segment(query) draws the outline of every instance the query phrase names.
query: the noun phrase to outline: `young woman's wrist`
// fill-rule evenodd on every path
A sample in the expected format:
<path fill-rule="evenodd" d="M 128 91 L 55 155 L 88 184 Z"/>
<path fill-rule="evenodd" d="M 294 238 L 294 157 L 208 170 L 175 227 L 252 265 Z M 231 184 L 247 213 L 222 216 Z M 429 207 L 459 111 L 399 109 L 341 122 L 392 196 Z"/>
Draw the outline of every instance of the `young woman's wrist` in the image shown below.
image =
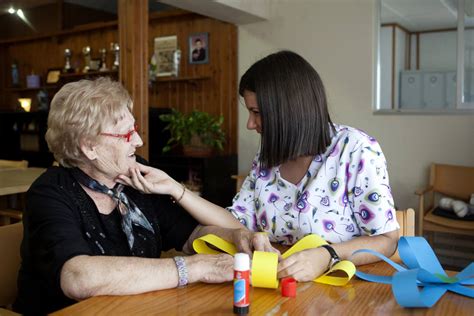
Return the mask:
<path fill-rule="evenodd" d="M 184 197 L 185 189 L 184 185 L 174 180 L 172 180 L 171 188 L 170 191 L 170 195 L 174 200 L 178 202 Z"/>

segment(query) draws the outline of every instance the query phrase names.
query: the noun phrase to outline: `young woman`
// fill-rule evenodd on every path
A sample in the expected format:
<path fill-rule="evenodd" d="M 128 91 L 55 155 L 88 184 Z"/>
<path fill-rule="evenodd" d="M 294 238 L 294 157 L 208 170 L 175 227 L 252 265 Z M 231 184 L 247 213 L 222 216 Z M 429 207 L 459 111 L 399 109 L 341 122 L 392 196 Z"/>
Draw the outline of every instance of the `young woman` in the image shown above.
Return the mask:
<path fill-rule="evenodd" d="M 385 158 L 377 141 L 360 130 L 347 126 L 333 124 L 329 116 L 324 86 L 316 70 L 303 58 L 294 52 L 282 51 L 270 55 L 258 61 L 248 69 L 241 79 L 239 89 L 249 113 L 247 128 L 261 134 L 261 145 L 250 172 L 228 210 L 244 225 L 253 232 L 266 232 L 270 241 L 290 246 L 308 234 L 317 234 L 333 244 L 331 246 L 306 250 L 295 254 L 279 262 L 279 277 L 291 276 L 300 281 L 312 280 L 326 271 L 340 259 L 349 259 L 357 265 L 376 261 L 376 257 L 363 254 L 351 257 L 354 251 L 363 248 L 369 248 L 389 256 L 395 251 L 398 238 L 398 225 L 391 193 Z M 180 186 L 172 181 L 159 170 L 142 167 L 130 173 L 131 177 L 121 176 L 121 181 L 144 192 L 155 193 L 180 192 Z M 226 225 L 228 218 L 223 210 L 186 191 L 181 204 L 200 221 L 220 220 L 219 225 Z M 263 240 L 260 234 L 251 238 L 249 249 L 273 251 L 267 239 Z"/>

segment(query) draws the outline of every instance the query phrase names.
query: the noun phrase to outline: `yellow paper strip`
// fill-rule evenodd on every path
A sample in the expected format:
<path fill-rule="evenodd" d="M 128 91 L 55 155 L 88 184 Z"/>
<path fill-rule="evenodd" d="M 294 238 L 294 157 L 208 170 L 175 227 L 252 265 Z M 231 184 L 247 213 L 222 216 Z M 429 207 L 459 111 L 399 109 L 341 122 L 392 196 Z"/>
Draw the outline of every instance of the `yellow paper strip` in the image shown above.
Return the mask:
<path fill-rule="evenodd" d="M 255 251 L 253 256 L 252 265 L 252 285 L 256 287 L 274 288 L 278 287 L 277 273 L 278 263 L 278 256 L 276 253 Z M 356 269 L 353 263 L 347 260 L 343 260 L 338 263 L 330 270 L 312 281 L 320 283 L 338 286 L 342 286 L 348 283 L 355 273 Z M 210 244 L 226 253 L 233 255 L 237 252 L 235 245 L 226 241 L 219 237 L 212 234 L 208 234 L 193 241 L 193 249 L 198 253 L 207 254 L 216 254 L 220 253 L 219 251 L 209 248 L 208 244 Z M 306 236 L 281 255 L 284 260 L 293 254 L 305 250 L 319 247 L 328 243 L 318 235 L 312 234 Z M 332 276 L 336 272 L 343 272 L 344 276 Z"/>
<path fill-rule="evenodd" d="M 327 244 L 327 242 L 319 236 L 315 234 L 311 234 L 306 236 L 295 244 L 283 254 L 282 253 L 282 258 L 285 259 L 295 253 L 305 250 L 319 247 L 322 245 Z"/>
<path fill-rule="evenodd" d="M 271 288 L 277 288 L 278 286 L 277 274 L 278 260 L 278 254 L 270 252 L 254 251 L 253 255 L 252 264 L 252 271 L 251 275 L 252 279 L 252 286 L 256 287 Z"/>
<path fill-rule="evenodd" d="M 203 254 L 217 254 L 222 253 L 214 249 L 212 249 L 207 245 L 209 244 L 231 255 L 235 255 L 237 253 L 237 249 L 234 244 L 227 241 L 213 234 L 209 234 L 196 239 L 193 242 L 193 247 L 196 253 Z"/>
<path fill-rule="evenodd" d="M 355 265 L 351 262 L 347 260 L 342 260 L 335 265 L 327 272 L 321 276 L 312 281 L 314 282 L 332 285 L 339 286 L 343 286 L 347 284 L 354 275 L 356 271 Z M 345 275 L 344 277 L 340 276 L 331 276 L 331 274 L 338 271 L 342 271 Z"/>

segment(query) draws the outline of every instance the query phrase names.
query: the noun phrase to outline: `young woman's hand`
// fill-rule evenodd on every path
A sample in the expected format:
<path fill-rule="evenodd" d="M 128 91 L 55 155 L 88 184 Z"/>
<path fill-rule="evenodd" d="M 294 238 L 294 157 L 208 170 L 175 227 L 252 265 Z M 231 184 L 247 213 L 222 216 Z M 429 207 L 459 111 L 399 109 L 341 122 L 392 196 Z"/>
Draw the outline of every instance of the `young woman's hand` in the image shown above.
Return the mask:
<path fill-rule="evenodd" d="M 253 232 L 249 230 L 244 228 L 245 229 L 234 229 L 232 236 L 233 241 L 237 248 L 239 252 L 243 252 L 248 254 L 251 256 L 253 255 L 253 251 L 257 251 L 276 252 L 280 257 L 280 252 L 271 245 L 269 238 L 267 234 L 263 232 Z"/>
<path fill-rule="evenodd" d="M 322 248 L 312 248 L 314 249 L 309 249 L 296 253 L 281 261 L 278 266 L 278 278 L 291 277 L 300 282 L 311 281 L 323 274 L 326 271 L 331 258 L 328 252 Z"/>
<path fill-rule="evenodd" d="M 158 169 L 141 164 L 137 162 L 138 168 L 130 168 L 130 176 L 124 175 L 119 175 L 117 178 L 117 182 L 130 186 L 143 193 L 152 194 L 168 194 L 174 197 L 180 195 L 183 189 L 181 185 L 164 172 Z"/>

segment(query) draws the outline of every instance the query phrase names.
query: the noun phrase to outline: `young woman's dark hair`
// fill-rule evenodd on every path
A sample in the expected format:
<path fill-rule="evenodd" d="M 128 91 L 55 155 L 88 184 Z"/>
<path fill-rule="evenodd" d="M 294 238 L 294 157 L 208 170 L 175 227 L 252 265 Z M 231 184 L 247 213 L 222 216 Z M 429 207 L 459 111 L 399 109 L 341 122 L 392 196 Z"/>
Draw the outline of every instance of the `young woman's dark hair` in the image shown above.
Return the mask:
<path fill-rule="evenodd" d="M 246 90 L 256 94 L 261 120 L 262 136 L 260 152 L 260 165 L 265 168 L 270 168 L 301 156 L 307 156 L 321 154 L 325 152 L 330 143 L 331 129 L 334 129 L 328 110 L 325 90 L 321 78 L 315 69 L 302 57 L 292 51 L 281 51 L 263 58 L 252 65 L 241 78 L 239 86 L 239 93 L 242 97 Z"/>

